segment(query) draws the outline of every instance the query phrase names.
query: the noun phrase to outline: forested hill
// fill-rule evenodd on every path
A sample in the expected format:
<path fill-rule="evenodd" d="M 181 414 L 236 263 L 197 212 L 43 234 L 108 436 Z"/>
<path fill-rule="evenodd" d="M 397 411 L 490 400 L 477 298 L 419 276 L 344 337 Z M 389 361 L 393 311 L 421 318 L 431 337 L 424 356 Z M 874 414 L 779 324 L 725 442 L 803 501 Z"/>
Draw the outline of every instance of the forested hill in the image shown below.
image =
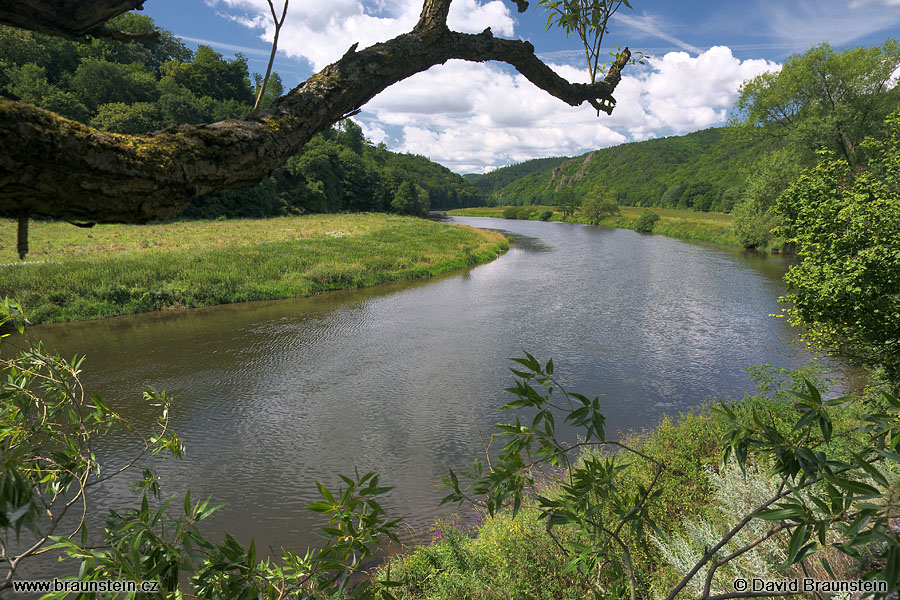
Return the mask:
<path fill-rule="evenodd" d="M 569 160 L 569 157 L 550 157 L 530 160 L 498 169 L 483 175 L 474 174 L 465 176 L 473 185 L 482 191 L 488 196 L 519 179 L 533 173 L 555 168 Z"/>
<path fill-rule="evenodd" d="M 128 43 L 99 39 L 83 44 L 0 25 L 0 97 L 33 104 L 105 131 L 130 134 L 151 132 L 174 123 L 197 123 L 244 117 L 250 112 L 262 79 L 258 74 L 249 74 L 245 57 L 227 58 L 206 45 L 192 51 L 170 32 L 157 27 L 148 16 L 129 12 L 108 22 L 113 28 L 136 33 L 159 32 L 159 43 L 141 40 Z M 310 212 L 385 211 L 423 215 L 430 208 L 447 209 L 485 204 L 483 193 L 456 174 L 424 157 L 393 153 L 366 140 L 359 126 L 347 119 L 336 128 L 317 136 L 283 168 L 256 186 L 196 199 L 184 214 L 191 217 L 270 216 Z M 280 77 L 273 72 L 261 104 L 265 108 L 284 91 Z"/>
<path fill-rule="evenodd" d="M 624 144 L 591 152 L 575 158 L 550 158 L 534 160 L 503 168 L 468 180 L 487 194 L 488 203 L 493 205 L 558 204 L 571 194 L 578 198 L 596 196 L 614 198 L 620 205 L 665 207 L 728 212 L 740 197 L 748 169 L 764 151 L 762 144 L 736 141 L 727 128 L 712 128 L 684 135 Z"/>

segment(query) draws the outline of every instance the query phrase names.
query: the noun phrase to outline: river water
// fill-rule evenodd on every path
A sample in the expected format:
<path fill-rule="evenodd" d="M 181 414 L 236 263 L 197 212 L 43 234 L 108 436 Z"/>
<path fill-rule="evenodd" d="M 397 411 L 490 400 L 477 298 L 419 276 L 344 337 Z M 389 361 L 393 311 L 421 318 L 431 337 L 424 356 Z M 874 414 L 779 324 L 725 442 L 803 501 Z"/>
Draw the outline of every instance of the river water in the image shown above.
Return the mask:
<path fill-rule="evenodd" d="M 793 368 L 809 361 L 783 320 L 768 316 L 779 311 L 785 260 L 624 230 L 570 224 L 457 217 L 452 222 L 505 230 L 517 240 L 509 252 L 491 263 L 430 280 L 325 294 L 304 299 L 252 303 L 32 328 L 31 334 L 66 356 L 85 354 L 83 381 L 131 420 L 149 427 L 159 410 L 141 401 L 141 390 L 149 384 L 176 394 L 171 423 L 186 445 L 185 459 L 159 464 L 164 495 L 208 497 L 229 505 L 207 521 L 208 532 L 228 531 L 245 544 L 252 536 L 260 550 L 287 547 L 299 552 L 317 539 L 310 533 L 321 521 L 302 507 L 316 497 L 314 480 L 336 487 L 339 473 L 378 471 L 384 484 L 396 486 L 385 504 L 390 513 L 406 516 L 411 540 L 426 536 L 444 492 L 434 486 L 449 467 L 461 470 L 483 451 L 480 434 L 489 435 L 491 424 L 509 418 L 496 412 L 511 397 L 502 390 L 513 382 L 508 359 L 528 351 L 543 360 L 553 357 L 558 377 L 572 390 L 602 399 L 609 432 L 652 427 L 665 414 L 675 415 L 712 397 L 736 399 L 753 390 L 744 367 L 764 362 Z M 94 506 L 135 506 L 134 492 L 122 481 L 107 485 L 93 496 Z M 102 453 L 115 463 L 135 447 L 121 437 L 106 439 Z"/>

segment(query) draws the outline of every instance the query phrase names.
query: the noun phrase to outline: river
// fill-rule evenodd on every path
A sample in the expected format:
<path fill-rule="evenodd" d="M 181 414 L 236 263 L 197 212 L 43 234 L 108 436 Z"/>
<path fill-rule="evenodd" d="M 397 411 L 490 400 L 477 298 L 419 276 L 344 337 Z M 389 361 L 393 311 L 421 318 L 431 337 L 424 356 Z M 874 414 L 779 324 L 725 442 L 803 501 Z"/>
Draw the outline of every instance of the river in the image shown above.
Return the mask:
<path fill-rule="evenodd" d="M 410 539 L 423 539 L 433 519 L 447 509 L 437 505 L 445 493 L 434 486 L 449 467 L 461 470 L 483 451 L 480 433 L 489 435 L 493 423 L 510 417 L 496 412 L 511 397 L 502 390 L 513 382 L 508 359 L 528 350 L 541 360 L 553 357 L 558 377 L 571 389 L 602 400 L 609 432 L 652 427 L 665 414 L 676 415 L 713 397 L 734 399 L 754 390 L 744 368 L 759 362 L 794 368 L 809 360 L 784 320 L 768 316 L 779 311 L 786 260 L 629 231 L 572 224 L 456 217 L 453 222 L 505 230 L 518 240 L 507 254 L 488 264 L 429 280 L 319 295 L 311 298 L 241 304 L 32 328 L 31 333 L 65 356 L 85 353 L 84 382 L 134 422 L 149 426 L 159 410 L 141 401 L 141 389 L 149 384 L 176 394 L 171 423 L 186 445 L 185 459 L 159 464 L 164 495 L 208 497 L 229 505 L 206 522 L 208 532 L 228 531 L 245 544 L 253 536 L 259 549 L 287 547 L 302 553 L 320 519 L 302 508 L 316 497 L 314 479 L 336 487 L 339 473 L 378 471 L 384 484 L 396 486 L 385 505 L 390 513 L 406 516 Z M 92 497 L 95 506 L 134 506 L 136 497 L 124 482 L 107 485 Z M 102 453 L 115 463 L 135 447 L 121 437 L 106 439 Z"/>

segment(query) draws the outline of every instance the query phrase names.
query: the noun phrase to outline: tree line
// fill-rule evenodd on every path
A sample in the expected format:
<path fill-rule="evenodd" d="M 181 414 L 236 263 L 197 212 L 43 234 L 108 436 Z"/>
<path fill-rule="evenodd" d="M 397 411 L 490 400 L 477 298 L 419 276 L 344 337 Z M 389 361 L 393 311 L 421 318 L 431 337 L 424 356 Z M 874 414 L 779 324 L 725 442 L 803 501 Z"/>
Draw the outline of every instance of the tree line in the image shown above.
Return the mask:
<path fill-rule="evenodd" d="M 5 26 L 0 28 L 0 97 L 35 105 L 104 131 L 126 134 L 143 134 L 178 123 L 193 124 L 246 117 L 250 112 L 262 79 L 259 74 L 250 75 L 246 58 L 239 54 L 230 60 L 204 44 L 194 52 L 172 33 L 155 25 L 150 17 L 128 12 L 110 21 L 109 25 L 130 33 L 157 33 L 158 40 L 138 39 L 128 42 L 94 38 L 86 44 Z M 483 194 L 459 176 L 421 156 L 393 153 L 365 139 L 360 127 L 349 119 L 318 135 L 283 167 L 254 186 L 195 198 L 183 215 L 196 218 L 276 216 L 311 212 L 384 211 L 423 216 L 432 208 L 457 208 L 483 204 Z M 267 108 L 286 90 L 278 73 L 272 73 L 260 105 Z"/>

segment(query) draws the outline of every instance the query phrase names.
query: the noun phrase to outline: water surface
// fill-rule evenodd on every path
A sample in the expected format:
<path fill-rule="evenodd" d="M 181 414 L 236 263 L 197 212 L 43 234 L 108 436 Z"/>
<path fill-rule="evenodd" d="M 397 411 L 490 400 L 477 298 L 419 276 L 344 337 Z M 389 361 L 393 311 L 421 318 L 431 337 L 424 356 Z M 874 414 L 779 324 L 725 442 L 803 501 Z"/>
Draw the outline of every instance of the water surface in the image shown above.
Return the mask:
<path fill-rule="evenodd" d="M 767 316 L 778 311 L 785 260 L 629 231 L 568 224 L 480 218 L 453 218 L 454 222 L 506 230 L 519 240 L 507 254 L 491 263 L 431 280 L 326 294 L 304 299 L 253 303 L 32 328 L 32 337 L 41 338 L 64 355 L 85 354 L 84 381 L 132 420 L 149 426 L 159 409 L 142 402 L 140 390 L 149 384 L 176 394 L 171 426 L 180 433 L 187 450 L 185 460 L 161 464 L 163 493 L 181 496 L 190 488 L 194 499 L 209 495 L 229 505 L 208 521 L 208 531 L 228 531 L 244 542 L 254 537 L 259 549 L 306 548 L 319 519 L 301 508 L 316 497 L 314 479 L 336 486 L 337 474 L 378 470 L 385 484 L 397 486 L 386 505 L 391 512 L 405 515 L 414 535 L 425 536 L 444 493 L 433 486 L 449 467 L 460 470 L 482 451 L 481 438 L 500 417 L 496 410 L 510 398 L 501 390 L 512 383 L 508 359 L 527 350 L 542 360 L 553 357 L 559 377 L 573 390 L 601 398 L 610 432 L 654 426 L 663 414 L 678 414 L 712 396 L 737 398 L 753 390 L 744 369 L 755 362 L 797 367 L 808 359 L 795 344 L 785 321 Z M 94 503 L 120 507 L 133 505 L 134 495 L 120 482 L 96 493 Z M 103 450 L 113 461 L 126 456 L 133 445 L 112 437 Z"/>

